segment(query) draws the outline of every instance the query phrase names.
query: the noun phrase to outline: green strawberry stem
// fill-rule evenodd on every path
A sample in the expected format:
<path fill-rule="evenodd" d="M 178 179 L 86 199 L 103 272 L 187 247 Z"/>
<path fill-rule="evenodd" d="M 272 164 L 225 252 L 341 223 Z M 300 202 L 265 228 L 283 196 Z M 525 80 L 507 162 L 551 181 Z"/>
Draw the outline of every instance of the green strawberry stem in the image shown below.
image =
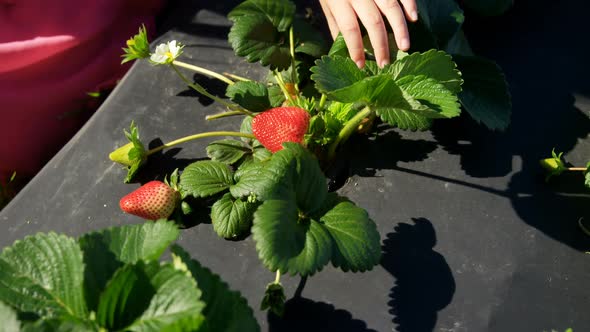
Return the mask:
<path fill-rule="evenodd" d="M 284 80 L 283 80 L 281 75 L 276 69 L 273 71 L 273 75 L 285 97 L 291 104 L 292 106 L 294 103 L 294 101 L 292 97 L 288 91 L 285 84 Z"/>
<path fill-rule="evenodd" d="M 588 169 L 584 167 L 570 167 L 566 169 L 568 170 L 566 171 L 585 171 Z"/>
<path fill-rule="evenodd" d="M 207 120 L 213 120 L 221 118 L 233 116 L 238 115 L 244 115 L 244 113 L 240 111 L 226 111 L 228 112 L 218 113 L 220 114 L 209 115 L 204 118 Z M 252 116 L 254 115 L 249 115 Z"/>
<path fill-rule="evenodd" d="M 204 95 L 234 111 L 239 111 L 247 115 L 253 116 L 253 113 L 242 108 L 234 104 L 229 103 L 222 99 L 209 93 L 206 89 L 199 84 L 198 83 L 194 83 L 187 79 L 185 75 L 180 72 L 175 64 L 171 63 L 170 65 L 184 82 L 190 87 L 196 91 Z"/>
<path fill-rule="evenodd" d="M 318 112 L 322 111 L 324 109 L 326 101 L 327 101 L 327 96 L 326 94 L 322 94 L 317 109 Z"/>
<path fill-rule="evenodd" d="M 298 95 L 299 94 L 299 90 L 298 83 L 296 66 L 295 59 L 294 35 L 294 33 L 293 26 L 291 26 L 289 30 L 290 53 L 291 61 L 291 72 L 292 80 L 296 91 Z"/>
<path fill-rule="evenodd" d="M 240 137 L 255 139 L 254 135 L 247 133 L 227 131 L 215 131 L 209 132 L 201 133 L 184 137 L 170 142 L 157 147 L 147 151 L 145 156 L 148 156 L 152 154 L 160 151 L 164 149 L 193 140 L 209 137 L 225 136 Z"/>
<path fill-rule="evenodd" d="M 277 284 L 281 283 L 280 282 L 280 279 L 281 275 L 280 270 L 277 270 L 276 273 L 275 279 L 274 283 Z"/>
<path fill-rule="evenodd" d="M 186 63 L 180 61 L 174 60 L 173 63 L 174 65 L 188 69 L 217 79 L 226 83 L 230 85 L 234 84 L 234 81 L 230 80 L 229 78 L 218 73 L 201 67 Z"/>
<path fill-rule="evenodd" d="M 245 82 L 251 81 L 250 79 L 240 76 L 230 73 L 227 72 L 223 72 L 223 76 L 224 75 L 238 81 L 247 81 Z"/>
<path fill-rule="evenodd" d="M 335 141 L 329 146 L 328 155 L 328 160 L 332 160 L 335 156 L 337 148 L 340 144 L 345 142 L 355 131 L 363 120 L 364 119 L 372 114 L 373 110 L 368 106 L 366 106 L 353 117 L 349 120 L 346 123 L 339 133 Z"/>

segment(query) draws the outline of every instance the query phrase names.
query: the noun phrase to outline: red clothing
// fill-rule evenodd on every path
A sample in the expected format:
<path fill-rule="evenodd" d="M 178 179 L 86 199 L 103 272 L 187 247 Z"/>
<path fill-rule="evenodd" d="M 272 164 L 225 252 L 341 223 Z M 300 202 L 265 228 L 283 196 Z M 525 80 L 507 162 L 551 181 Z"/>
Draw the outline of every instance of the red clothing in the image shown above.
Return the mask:
<path fill-rule="evenodd" d="M 34 175 L 82 125 L 88 115 L 75 114 L 83 106 L 88 94 L 121 77 L 129 67 L 120 65 L 122 50 L 126 40 L 136 33 L 141 24 L 145 24 L 149 31 L 153 31 L 153 19 L 161 4 L 162 0 L 90 0 L 86 1 L 72 0 L 0 0 L 0 182 L 15 171 L 19 177 Z"/>

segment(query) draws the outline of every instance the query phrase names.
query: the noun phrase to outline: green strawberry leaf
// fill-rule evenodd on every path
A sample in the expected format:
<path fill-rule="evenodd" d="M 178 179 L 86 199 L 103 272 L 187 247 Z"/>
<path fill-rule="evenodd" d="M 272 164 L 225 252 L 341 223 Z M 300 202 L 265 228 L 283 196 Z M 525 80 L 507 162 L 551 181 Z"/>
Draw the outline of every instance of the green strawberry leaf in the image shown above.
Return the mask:
<path fill-rule="evenodd" d="M 245 116 L 240 126 L 240 131 L 241 133 L 245 133 L 252 134 L 252 121 L 253 117 L 247 116 Z M 249 145 L 252 145 L 256 140 L 251 138 L 245 137 L 241 137 L 240 139 L 244 142 Z"/>
<path fill-rule="evenodd" d="M 463 0 L 463 4 L 467 7 L 475 11 L 480 15 L 491 16 L 496 16 L 502 14 L 512 7 L 514 0 Z"/>
<path fill-rule="evenodd" d="M 181 175 L 180 184 L 182 197 L 190 196 L 199 197 L 208 197 L 228 189 L 233 184 L 232 173 L 231 169 L 226 164 L 216 161 L 198 161 L 187 166 Z"/>
<path fill-rule="evenodd" d="M 200 300 L 201 296 L 201 292 L 197 286 L 195 281 L 186 270 L 178 269 L 171 264 L 166 264 L 162 265 L 156 261 L 143 265 L 137 265 L 142 268 L 140 271 L 148 278 L 154 293 L 147 307 L 125 330 L 138 331 L 185 331 L 189 332 L 198 330 L 203 323 L 205 319 L 201 312 L 206 305 Z"/>
<path fill-rule="evenodd" d="M 230 165 L 233 164 L 239 160 L 246 154 L 251 152 L 251 148 L 247 146 L 242 142 L 237 140 L 231 139 L 223 139 L 225 140 L 220 140 L 209 143 L 206 149 L 208 157 L 214 161 L 219 162 Z"/>
<path fill-rule="evenodd" d="M 263 200 L 272 195 L 278 184 L 282 182 L 287 170 L 276 166 L 270 166 L 270 160 L 266 162 L 251 163 L 239 168 L 236 174 L 236 183 L 228 188 L 233 197 L 238 198 L 247 197 L 254 194 L 259 200 Z"/>
<path fill-rule="evenodd" d="M 464 19 L 464 15 L 462 10 L 454 0 L 417 0 L 417 4 L 420 17 L 419 22 L 423 23 L 430 33 L 438 46 L 438 48 L 444 48 L 448 42 L 462 26 Z"/>
<path fill-rule="evenodd" d="M 403 109 L 388 107 L 382 107 L 376 109 L 376 114 L 385 122 L 400 129 L 405 130 L 417 131 L 418 130 L 422 131 L 430 128 L 432 124 L 433 120 L 424 116 L 415 113 L 415 112 L 403 110 Z"/>
<path fill-rule="evenodd" d="M 205 317 L 207 330 L 213 332 L 254 332 L 261 330 L 254 316 L 252 310 L 248 305 L 247 301 L 239 292 L 230 290 L 228 285 L 220 279 L 220 277 L 201 265 L 195 260 L 191 259 L 187 252 L 180 247 L 175 245 L 171 249 L 175 261 L 178 260 L 185 264 L 188 270 L 196 281 L 202 292 L 201 300 L 207 304 L 202 313 Z"/>
<path fill-rule="evenodd" d="M 348 86 L 328 92 L 324 92 L 333 100 L 344 103 L 364 102 L 368 104 L 376 103 L 379 98 L 383 99 L 392 100 L 403 99 L 401 91 L 390 75 L 383 74 L 381 75 L 367 77 Z"/>
<path fill-rule="evenodd" d="M 461 78 L 460 74 L 451 58 L 443 52 L 434 51 L 423 54 L 416 53 L 405 57 L 382 70 L 381 74 L 362 78 L 365 74 L 354 65 L 351 60 L 337 56 L 325 57 L 316 62 L 317 66 L 312 69 L 318 90 L 326 94 L 333 100 L 345 103 L 352 103 L 361 101 L 371 106 L 380 114 L 386 113 L 376 109 L 380 108 L 393 109 L 394 116 L 381 117 L 392 124 L 404 127 L 404 122 L 399 122 L 401 110 L 416 114 L 408 116 L 413 120 L 408 128 L 413 129 L 424 128 L 426 123 L 419 116 L 430 118 L 447 118 L 457 116 L 461 112 L 456 92 L 460 91 Z M 349 75 L 343 75 L 337 72 L 342 65 L 346 66 Z M 438 64 L 433 67 L 429 64 L 431 62 Z M 372 73 L 370 67 L 366 73 Z"/>
<path fill-rule="evenodd" d="M 343 57 L 348 58 L 350 57 L 346 43 L 341 33 L 340 32 L 334 41 L 328 53 L 328 56 L 339 56 Z"/>
<path fill-rule="evenodd" d="M 136 225 L 128 225 L 104 229 L 99 232 L 94 232 L 83 235 L 78 241 L 83 252 L 85 268 L 85 277 L 84 286 L 88 307 L 93 311 L 97 306 L 99 297 L 101 292 L 115 271 L 127 263 L 135 263 L 141 260 L 148 261 L 157 261 L 169 245 L 176 240 L 179 235 L 179 228 L 173 223 L 162 220 Z"/>
<path fill-rule="evenodd" d="M 446 52 L 453 55 L 453 60 L 456 60 L 455 55 L 471 56 L 475 55 L 467 39 L 463 30 L 462 29 L 458 31 L 448 43 L 445 49 Z"/>
<path fill-rule="evenodd" d="M 333 238 L 333 245 L 332 262 L 335 267 L 339 267 L 345 271 L 361 272 L 369 270 L 379 263 L 381 256 L 381 250 L 380 237 L 375 224 L 369 217 L 365 210 L 356 206 L 351 202 L 341 198 L 335 199 L 333 197 L 327 201 L 339 201 L 320 218 L 320 221 Z"/>
<path fill-rule="evenodd" d="M 21 330 L 21 332 L 61 332 L 93 332 L 100 331 L 100 327 L 94 322 L 83 319 L 70 316 L 62 316 L 58 318 L 42 318 L 32 323 L 25 324 Z"/>
<path fill-rule="evenodd" d="M 326 53 L 326 41 L 321 33 L 320 33 L 310 24 L 302 18 L 294 17 L 293 26 L 295 38 L 295 53 L 303 53 L 311 56 L 315 58 L 319 58 Z"/>
<path fill-rule="evenodd" d="M 306 275 L 311 275 L 320 270 L 330 261 L 332 250 L 332 240 L 329 233 L 316 221 L 300 218 L 293 192 L 292 196 L 285 199 L 276 199 L 264 201 L 254 214 L 254 224 L 252 228 L 252 232 L 260 258 L 265 266 L 272 271 L 279 270 L 283 273 Z"/>
<path fill-rule="evenodd" d="M 226 95 L 231 100 L 244 108 L 253 112 L 261 112 L 269 109 L 272 107 L 269 99 L 269 92 L 267 86 L 261 83 L 252 81 L 239 81 L 227 86 Z"/>
<path fill-rule="evenodd" d="M 315 83 L 315 86 L 318 91 L 329 95 L 330 93 L 350 86 L 366 77 L 366 74 L 358 68 L 356 64 L 349 58 L 338 55 L 333 55 L 331 56 L 324 56 L 315 62 L 316 65 L 310 69 L 312 73 L 311 78 Z"/>
<path fill-rule="evenodd" d="M 0 321 L 2 324 L 3 331 L 8 332 L 17 332 L 21 330 L 21 324 L 17 317 L 17 313 L 11 307 L 0 301 Z"/>
<path fill-rule="evenodd" d="M 280 87 L 280 86 L 276 85 L 272 85 L 268 87 L 269 97 L 270 102 L 272 107 L 278 107 L 282 105 L 285 100 L 285 96 Z"/>
<path fill-rule="evenodd" d="M 326 177 L 324 175 L 315 156 L 299 144 L 290 143 L 286 143 L 284 149 L 276 153 L 273 157 L 279 159 L 282 165 L 294 165 L 289 161 L 293 159 L 297 161 L 295 172 L 291 178 L 292 180 L 291 187 L 295 190 L 296 200 L 298 210 L 304 213 L 312 213 L 320 208 L 328 192 Z"/>
<path fill-rule="evenodd" d="M 284 143 L 284 149 L 275 153 L 264 169 L 267 173 L 261 177 L 268 178 L 281 174 L 274 186 L 262 200 L 264 201 L 254 214 L 254 223 L 252 227 L 252 232 L 260 258 L 269 269 L 293 274 L 310 275 L 320 270 L 329 260 L 331 256 L 331 244 L 327 232 L 320 223 L 308 217 L 321 208 L 327 195 L 327 187 L 326 180 L 315 157 L 307 150 L 297 143 Z"/>
<path fill-rule="evenodd" d="M 279 32 L 286 32 L 291 26 L 295 12 L 295 6 L 291 1 L 285 0 L 247 0 L 234 7 L 228 14 L 228 18 L 235 23 L 236 22 L 245 17 L 254 16 L 265 16 Z"/>
<path fill-rule="evenodd" d="M 326 113 L 328 113 L 334 117 L 340 124 L 343 124 L 352 118 L 358 111 L 354 108 L 354 103 L 349 103 L 331 102 L 326 109 Z"/>
<path fill-rule="evenodd" d="M 253 144 L 253 156 L 255 161 L 260 162 L 267 160 L 272 157 L 272 152 L 271 152 L 263 146 L 262 146 L 260 142 L 256 140 Z"/>
<path fill-rule="evenodd" d="M 127 225 L 109 228 L 96 232 L 86 234 L 79 239 L 80 245 L 85 254 L 90 253 L 91 257 L 96 257 L 96 250 L 105 250 L 114 256 L 115 259 L 123 263 L 135 263 L 140 260 L 151 261 L 157 261 L 161 256 L 169 245 L 177 239 L 180 233 L 179 229 L 174 223 L 163 220 L 135 225 Z M 87 265 L 93 262 L 87 261 Z"/>
<path fill-rule="evenodd" d="M 147 308 L 151 299 L 155 294 L 155 289 L 152 287 L 150 279 L 145 272 L 143 264 L 140 260 L 139 264 L 128 264 L 123 266 L 115 272 L 104 289 L 100 296 L 96 315 L 96 319 L 99 324 L 109 330 L 122 330 L 136 320 Z"/>
<path fill-rule="evenodd" d="M 503 130 L 507 128 L 510 122 L 511 112 L 511 96 L 502 70 L 493 62 L 482 57 L 453 55 L 453 58 L 457 63 L 463 75 L 465 82 L 463 86 L 463 90 L 459 95 L 461 103 L 470 116 L 478 122 L 483 124 L 490 129 L 497 130 Z"/>
<path fill-rule="evenodd" d="M 367 60 L 365 61 L 365 65 L 361 70 L 368 76 L 374 76 L 380 74 L 382 70 L 382 68 L 379 68 L 376 62 L 371 60 Z"/>
<path fill-rule="evenodd" d="M 260 61 L 261 65 L 268 66 L 272 69 L 284 70 L 290 66 L 291 60 L 289 50 L 289 40 L 287 31 L 292 25 L 295 12 L 295 5 L 287 0 L 246 0 L 236 7 L 228 14 L 228 18 L 233 22 L 228 38 L 231 45 L 237 55 L 245 57 L 247 61 L 252 62 Z"/>
<path fill-rule="evenodd" d="M 416 76 L 408 75 L 397 80 L 397 83 L 404 93 L 404 96 L 413 111 L 417 114 L 430 118 L 451 118 L 459 115 L 461 111 L 461 107 L 457 95 L 447 89 L 444 85 L 433 79 L 422 75 Z M 414 103 L 416 100 L 419 104 Z"/>
<path fill-rule="evenodd" d="M 31 312 L 41 316 L 56 317 L 64 315 L 71 315 L 79 317 L 86 317 L 87 311 L 83 289 L 84 267 L 81 249 L 74 239 L 53 233 L 39 234 L 16 241 L 12 246 L 4 248 L 0 256 L 0 300 L 19 311 Z"/>
<path fill-rule="evenodd" d="M 443 51 L 431 50 L 424 53 L 414 53 L 399 60 L 394 62 L 391 66 L 387 67 L 387 72 L 391 73 L 396 81 L 408 75 L 413 75 L 415 76 L 422 75 L 435 80 L 442 84 L 450 91 L 456 94 L 460 92 L 463 81 L 461 78 L 461 73 L 457 70 L 457 66 L 453 61 L 452 57 Z"/>
<path fill-rule="evenodd" d="M 286 192 L 293 190 L 301 193 L 298 198 L 304 206 L 302 208 L 306 211 L 312 211 L 320 205 L 327 190 L 325 179 L 314 156 L 299 144 L 287 142 L 283 144 L 285 148 L 272 155 L 270 159 L 249 165 L 238 171 L 239 175 L 236 179 L 237 183 L 229 188 L 233 197 L 240 198 L 249 196 L 253 194 L 261 201 L 275 197 L 279 197 Z M 306 195 L 302 193 L 309 190 L 315 195 Z"/>
<path fill-rule="evenodd" d="M 435 81 L 422 76 L 418 77 L 407 76 L 395 82 L 390 74 L 382 74 L 375 76 L 369 77 L 351 85 L 332 92 L 330 96 L 342 102 L 350 103 L 361 100 L 370 105 L 381 118 L 386 122 L 401 129 L 420 130 L 429 128 L 431 121 L 426 118 L 440 118 L 456 116 L 460 111 L 460 106 L 455 95 L 451 93 Z"/>
<path fill-rule="evenodd" d="M 238 199 L 234 199 L 230 193 L 226 193 L 223 197 L 214 203 L 211 210 L 211 219 L 214 231 L 221 237 L 228 239 L 238 239 L 242 238 L 249 233 L 252 223 L 253 213 L 257 206 L 257 204 L 251 203 Z"/>

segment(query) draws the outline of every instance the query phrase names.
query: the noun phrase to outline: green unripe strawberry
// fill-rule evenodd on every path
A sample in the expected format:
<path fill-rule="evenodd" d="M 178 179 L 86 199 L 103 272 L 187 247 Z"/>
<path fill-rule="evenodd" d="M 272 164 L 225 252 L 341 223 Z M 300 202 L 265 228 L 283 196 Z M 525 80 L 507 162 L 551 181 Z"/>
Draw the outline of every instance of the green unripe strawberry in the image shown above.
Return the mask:
<path fill-rule="evenodd" d="M 542 159 L 540 162 L 541 166 L 547 170 L 553 172 L 557 172 L 561 173 L 561 172 L 565 167 L 565 166 L 561 160 L 553 158 L 545 158 L 547 159 Z"/>
<path fill-rule="evenodd" d="M 109 154 L 109 159 L 114 162 L 127 166 L 131 166 L 136 162 L 129 157 L 129 153 L 134 147 L 134 146 L 133 142 L 130 142 L 126 144 L 125 145 L 118 148 Z"/>
<path fill-rule="evenodd" d="M 547 170 L 547 174 L 546 179 L 547 180 L 553 176 L 558 175 L 562 173 L 567 170 L 567 168 L 562 159 L 563 152 L 558 154 L 552 149 L 552 158 L 547 158 L 540 160 L 540 165 Z"/>

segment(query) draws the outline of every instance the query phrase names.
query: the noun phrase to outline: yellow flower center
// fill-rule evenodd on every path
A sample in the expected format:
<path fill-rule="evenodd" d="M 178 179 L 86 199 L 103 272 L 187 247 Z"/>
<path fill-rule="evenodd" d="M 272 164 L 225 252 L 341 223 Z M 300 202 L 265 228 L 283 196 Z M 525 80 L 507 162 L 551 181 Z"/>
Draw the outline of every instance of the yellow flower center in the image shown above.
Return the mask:
<path fill-rule="evenodd" d="M 170 51 L 166 52 L 165 54 L 169 59 L 173 59 L 174 56 L 173 55 Z"/>

